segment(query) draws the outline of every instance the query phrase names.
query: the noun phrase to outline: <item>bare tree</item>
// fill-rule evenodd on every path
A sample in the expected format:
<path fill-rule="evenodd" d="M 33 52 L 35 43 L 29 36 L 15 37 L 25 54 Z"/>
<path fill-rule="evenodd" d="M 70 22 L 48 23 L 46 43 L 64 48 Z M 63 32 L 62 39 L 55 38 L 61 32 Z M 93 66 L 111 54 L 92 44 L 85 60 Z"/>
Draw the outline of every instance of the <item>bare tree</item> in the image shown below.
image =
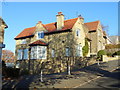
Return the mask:
<path fill-rule="evenodd" d="M 107 34 L 108 36 L 109 34 L 109 26 L 106 26 L 102 24 L 101 27 L 102 25 L 103 32 L 104 30 Z"/>
<path fill-rule="evenodd" d="M 6 63 L 9 62 L 15 62 L 15 58 L 14 60 L 15 57 L 13 52 L 9 50 L 2 50 L 2 60 L 6 62 Z"/>

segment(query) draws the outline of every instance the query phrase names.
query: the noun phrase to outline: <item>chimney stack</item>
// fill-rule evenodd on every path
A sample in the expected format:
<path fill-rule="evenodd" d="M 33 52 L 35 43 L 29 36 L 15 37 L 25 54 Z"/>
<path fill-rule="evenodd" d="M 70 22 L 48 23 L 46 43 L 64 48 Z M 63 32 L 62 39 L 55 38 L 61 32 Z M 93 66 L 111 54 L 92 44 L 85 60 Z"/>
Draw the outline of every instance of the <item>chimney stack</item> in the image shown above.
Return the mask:
<path fill-rule="evenodd" d="M 57 30 L 61 30 L 64 26 L 64 14 L 63 16 L 62 12 L 58 12 L 58 15 L 56 15 L 57 19 Z"/>
<path fill-rule="evenodd" d="M 40 31 L 42 26 L 42 21 L 38 21 L 38 23 L 36 25 L 36 31 Z"/>
<path fill-rule="evenodd" d="M 77 17 L 81 19 L 79 20 L 83 23 L 81 24 L 84 24 L 84 18 L 80 15 Z"/>

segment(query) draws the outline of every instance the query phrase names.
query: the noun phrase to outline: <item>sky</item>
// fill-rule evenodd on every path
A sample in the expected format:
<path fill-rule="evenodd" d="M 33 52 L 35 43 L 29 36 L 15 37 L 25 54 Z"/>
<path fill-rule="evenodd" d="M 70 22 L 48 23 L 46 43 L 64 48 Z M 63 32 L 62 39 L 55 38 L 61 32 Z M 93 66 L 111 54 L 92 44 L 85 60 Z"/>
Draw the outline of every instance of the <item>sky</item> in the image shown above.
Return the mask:
<path fill-rule="evenodd" d="M 108 31 L 109 35 L 117 35 L 118 33 L 118 3 L 116 2 L 3 2 L 2 5 L 2 14 L 0 14 L 8 26 L 7 30 L 6 28 L 5 30 L 5 34 L 4 43 L 6 44 L 6 48 L 5 49 L 15 52 L 15 41 L 14 39 L 23 29 L 35 26 L 38 21 L 42 21 L 43 24 L 51 23 L 52 22 L 56 22 L 56 18 L 57 12 L 63 12 L 64 16 L 65 14 L 65 19 L 68 19 L 75 18 L 79 15 L 83 15 L 81 16 L 84 17 L 84 22 L 90 22 L 98 20 L 102 21 L 101 22 L 104 26 L 108 26 Z"/>

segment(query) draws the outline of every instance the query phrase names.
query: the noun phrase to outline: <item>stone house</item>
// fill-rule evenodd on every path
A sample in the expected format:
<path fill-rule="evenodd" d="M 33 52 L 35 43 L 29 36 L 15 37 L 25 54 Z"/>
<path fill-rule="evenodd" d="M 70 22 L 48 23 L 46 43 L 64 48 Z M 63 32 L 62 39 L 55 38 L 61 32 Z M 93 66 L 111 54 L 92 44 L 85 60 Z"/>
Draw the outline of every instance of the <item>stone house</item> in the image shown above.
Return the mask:
<path fill-rule="evenodd" d="M 8 28 L 7 24 L 6 24 L 2 18 L 0 16 L 0 44 L 3 44 L 4 42 L 4 29 Z"/>
<path fill-rule="evenodd" d="M 91 49 L 90 47 L 91 51 L 91 55 L 96 55 L 99 50 L 104 50 L 105 48 L 106 43 L 107 45 L 107 36 L 106 32 L 102 30 L 102 25 L 101 27 L 100 21 L 96 21 L 92 22 L 85 23 L 85 24 L 89 29 L 89 36 L 92 41 L 91 42 Z"/>
<path fill-rule="evenodd" d="M 1 58 L 2 54 L 2 48 L 5 48 L 4 39 L 4 29 L 8 28 L 8 27 L 2 18 L 0 16 L 0 72 L 2 72 L 2 62 Z M 0 89 L 3 89 L 1 88 L 2 86 L 2 78 L 0 78 Z M 1 73 L 0 74 L 2 77 Z"/>
<path fill-rule="evenodd" d="M 21 69 L 21 70 L 26 69 L 30 71 L 31 73 L 35 73 L 39 72 L 40 69 L 43 68 L 45 69 L 44 72 L 49 73 L 53 73 L 65 71 L 67 68 L 68 62 L 71 66 L 75 64 L 75 62 L 76 58 L 81 57 L 83 57 L 82 49 L 85 44 L 85 40 L 87 40 L 89 47 L 90 48 L 87 55 L 89 57 L 91 53 L 91 51 L 93 52 L 91 48 L 94 44 L 92 44 L 98 42 L 92 42 L 92 33 L 94 34 L 89 26 L 88 23 L 84 23 L 84 18 L 80 16 L 79 16 L 76 18 L 71 19 L 67 20 L 64 20 L 64 15 L 61 13 L 63 12 L 58 12 L 58 15 L 56 15 L 57 21 L 53 23 L 46 24 L 42 24 L 42 23 L 40 20 L 36 25 L 36 26 L 24 29 L 22 32 L 15 37 L 16 43 L 16 52 L 15 50 L 17 63 Z M 100 29 L 100 33 L 101 32 L 103 36 L 103 34 L 102 30 L 100 26 L 100 21 L 96 21 L 98 25 L 95 26 L 97 26 L 96 31 Z M 96 50 L 93 51 L 96 52 L 97 52 L 98 49 Z M 99 49 L 103 49 L 104 48 L 99 48 Z M 95 24 L 93 23 L 92 23 L 93 25 Z M 103 40 L 100 41 L 103 42 Z M 55 69 L 55 70 L 52 69 L 56 68 Z M 91 38 L 90 36 L 91 34 Z"/>

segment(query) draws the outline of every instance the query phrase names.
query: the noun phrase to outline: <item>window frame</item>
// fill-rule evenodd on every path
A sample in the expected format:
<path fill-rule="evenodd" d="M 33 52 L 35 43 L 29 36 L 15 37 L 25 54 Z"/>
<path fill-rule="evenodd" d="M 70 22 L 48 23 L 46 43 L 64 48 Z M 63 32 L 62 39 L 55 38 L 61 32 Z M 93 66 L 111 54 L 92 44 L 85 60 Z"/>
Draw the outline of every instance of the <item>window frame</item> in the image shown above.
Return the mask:
<path fill-rule="evenodd" d="M 23 58 L 23 49 L 18 49 L 17 52 L 17 60 L 22 60 Z M 19 54 L 20 54 L 20 55 L 19 56 Z"/>
<path fill-rule="evenodd" d="M 23 59 L 28 59 L 28 53 L 28 48 L 27 48 L 23 49 Z M 25 49 L 26 50 L 27 50 L 26 52 Z M 25 54 L 26 53 L 26 56 Z"/>
<path fill-rule="evenodd" d="M 31 54 L 30 59 L 43 59 L 41 60 L 46 59 L 47 59 L 47 47 L 45 46 L 32 46 L 31 49 L 30 56 Z M 32 49 L 33 48 L 35 49 Z M 44 53 L 44 54 L 43 55 L 43 53 Z"/>
<path fill-rule="evenodd" d="M 54 58 L 55 56 L 55 49 L 52 49 L 51 53 L 51 57 Z"/>
<path fill-rule="evenodd" d="M 37 51 L 36 46 L 32 46 L 30 52 L 30 59 L 37 59 Z"/>
<path fill-rule="evenodd" d="M 80 37 L 80 29 L 78 27 L 76 30 L 76 36 L 79 37 Z"/>
<path fill-rule="evenodd" d="M 82 55 L 81 51 L 82 53 L 82 47 L 79 43 L 76 47 L 76 55 L 77 57 L 81 57 Z"/>
<path fill-rule="evenodd" d="M 65 54 L 68 58 L 70 55 L 70 49 L 71 48 L 67 47 L 65 49 Z"/>
<path fill-rule="evenodd" d="M 41 60 L 46 59 L 47 59 L 47 47 L 45 46 L 37 46 L 37 59 L 43 59 Z M 40 54 L 39 52 L 40 50 Z M 44 53 L 44 54 L 43 55 L 43 53 Z"/>
<path fill-rule="evenodd" d="M 27 60 L 28 58 L 28 50 L 29 52 L 28 48 L 22 48 L 24 49 L 19 49 L 17 50 L 17 60 Z M 26 52 L 27 56 L 25 59 L 25 57 L 25 50 L 27 50 L 27 54 Z M 20 56 L 19 58 L 19 54 L 20 53 Z M 21 51 L 19 52 L 18 51 L 19 50 Z"/>
<path fill-rule="evenodd" d="M 43 39 L 44 37 L 44 31 L 38 31 L 37 34 L 37 39 Z M 39 35 L 40 35 L 40 36 L 39 37 Z"/>

